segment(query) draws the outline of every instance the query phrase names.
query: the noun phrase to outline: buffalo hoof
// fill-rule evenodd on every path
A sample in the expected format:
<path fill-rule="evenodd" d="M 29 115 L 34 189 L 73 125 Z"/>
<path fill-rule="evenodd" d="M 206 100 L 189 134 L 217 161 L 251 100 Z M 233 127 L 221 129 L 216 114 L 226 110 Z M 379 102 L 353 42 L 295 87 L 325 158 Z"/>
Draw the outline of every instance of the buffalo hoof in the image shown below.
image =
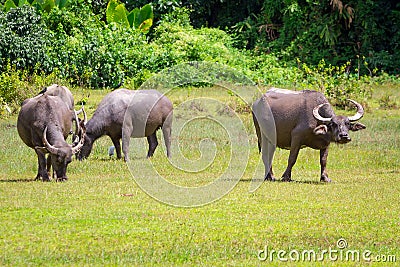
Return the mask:
<path fill-rule="evenodd" d="M 49 181 L 51 181 L 50 178 L 45 176 L 45 177 L 42 176 L 38 174 L 35 178 L 34 181 L 51 182 Z"/>
<path fill-rule="evenodd" d="M 333 181 L 327 177 L 321 177 L 320 180 L 321 182 L 325 182 L 329 183 Z"/>
<path fill-rule="evenodd" d="M 293 180 L 289 177 L 282 177 L 282 182 L 290 182 Z"/>
<path fill-rule="evenodd" d="M 276 180 L 274 176 L 269 173 L 268 173 L 266 177 L 265 176 L 264 181 L 272 181 L 272 182 Z"/>

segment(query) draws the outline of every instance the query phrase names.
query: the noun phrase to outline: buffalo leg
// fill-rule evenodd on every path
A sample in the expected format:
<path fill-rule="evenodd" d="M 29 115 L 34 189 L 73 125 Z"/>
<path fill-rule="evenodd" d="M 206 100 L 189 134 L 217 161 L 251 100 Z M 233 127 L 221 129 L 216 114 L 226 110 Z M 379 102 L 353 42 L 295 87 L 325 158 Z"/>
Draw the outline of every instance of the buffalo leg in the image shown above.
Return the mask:
<path fill-rule="evenodd" d="M 299 143 L 294 140 L 292 140 L 292 142 L 290 150 L 290 154 L 288 160 L 288 164 L 286 169 L 282 177 L 282 181 L 291 181 L 291 175 L 292 169 L 296 162 L 300 148 L 301 147 Z"/>
<path fill-rule="evenodd" d="M 320 152 L 320 158 L 321 174 L 320 181 L 328 182 L 332 182 L 331 181 L 328 177 L 326 169 L 327 160 L 328 152 L 328 147 L 324 149 L 321 149 Z"/>
<path fill-rule="evenodd" d="M 265 178 L 266 181 L 275 181 L 275 177 L 273 175 L 272 164 L 270 170 L 266 175 Z"/>
<path fill-rule="evenodd" d="M 171 156 L 171 137 L 172 119 L 172 110 L 164 122 L 162 128 L 163 135 L 166 148 L 167 156 L 169 159 Z"/>
<path fill-rule="evenodd" d="M 156 132 L 153 133 L 153 134 L 147 137 L 148 142 L 149 146 L 147 157 L 148 158 L 153 156 L 155 150 L 158 145 L 158 141 L 157 139 Z"/>
<path fill-rule="evenodd" d="M 38 157 L 38 173 L 35 179 L 36 180 L 40 180 L 42 177 L 42 181 L 50 181 L 50 179 L 46 168 L 47 166 L 46 162 L 46 158 L 45 154 L 41 151 L 37 149 L 35 149 L 35 151 Z"/>
<path fill-rule="evenodd" d="M 130 138 L 133 130 L 133 126 L 131 120 L 124 119 L 124 124 L 122 130 L 122 150 L 124 155 L 124 159 L 126 162 L 129 161 L 129 152 Z"/>
<path fill-rule="evenodd" d="M 264 180 L 273 181 L 275 180 L 272 170 L 272 161 L 276 146 L 272 144 L 264 134 L 261 134 L 261 146 L 262 158 L 264 165 L 265 169 Z"/>
<path fill-rule="evenodd" d="M 121 151 L 121 147 L 120 143 L 119 138 L 111 137 L 111 139 L 115 148 L 117 156 L 117 159 L 121 159 L 122 158 Z"/>
<path fill-rule="evenodd" d="M 47 158 L 47 164 L 46 168 L 47 172 L 49 175 L 50 177 L 51 165 L 51 154 L 49 154 Z M 52 177 L 53 179 L 54 177 L 54 172 Z"/>

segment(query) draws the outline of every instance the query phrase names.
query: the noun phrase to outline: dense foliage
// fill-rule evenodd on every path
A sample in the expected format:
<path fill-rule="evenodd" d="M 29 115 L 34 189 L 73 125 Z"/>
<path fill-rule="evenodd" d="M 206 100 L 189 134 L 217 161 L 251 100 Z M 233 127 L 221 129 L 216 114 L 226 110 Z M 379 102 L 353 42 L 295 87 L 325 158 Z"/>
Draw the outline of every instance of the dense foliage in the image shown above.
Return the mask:
<path fill-rule="evenodd" d="M 40 1 L 8 0 L 0 2 L 0 82 L 0 103 L 18 104 L 29 94 L 20 90 L 40 86 L 33 81 L 39 77 L 51 77 L 49 84 L 54 82 L 55 77 L 65 84 L 96 88 L 116 88 L 121 86 L 136 88 L 153 74 L 173 65 L 190 61 L 206 61 L 222 63 L 237 69 L 261 85 L 317 89 L 324 92 L 339 105 L 343 105 L 345 99 L 353 94 L 364 100 L 370 95 L 369 86 L 372 76 L 381 76 L 382 71 L 391 74 L 399 73 L 399 36 L 398 25 L 400 18 L 399 6 L 393 1 L 350 1 L 346 5 L 339 0 L 325 1 L 232 1 L 172 0 L 140 1 L 96 0 Z"/>
<path fill-rule="evenodd" d="M 36 13 L 34 9 L 26 5 L 17 9 L 11 9 L 8 13 L 0 12 L 0 66 L 0 71 L 3 71 L 8 62 L 20 69 L 31 69 L 35 67 L 35 65 L 47 66 L 48 56 L 45 49 L 50 45 L 50 37 L 49 32 L 46 27 L 40 16 Z"/>
<path fill-rule="evenodd" d="M 323 58 L 328 64 L 337 65 L 352 63 L 348 66 L 356 71 L 370 74 L 374 68 L 382 69 L 393 74 L 400 74 L 400 54 L 395 52 L 400 49 L 400 2 L 393 0 L 380 0 L 376 1 L 368 0 L 289 0 L 281 1 L 259 0 L 252 1 L 246 0 L 149 0 L 123 0 L 127 6 L 134 7 L 151 2 L 155 8 L 156 20 L 162 14 L 169 13 L 177 7 L 188 7 L 191 11 L 190 15 L 192 24 L 195 28 L 206 27 L 217 27 L 236 35 L 236 47 L 249 49 L 265 53 L 275 53 L 286 62 L 299 58 L 308 64 L 317 65 Z M 362 61 L 368 62 L 368 66 L 364 65 Z"/>
<path fill-rule="evenodd" d="M 273 52 L 279 54 L 282 59 L 289 60 L 297 57 L 309 64 L 316 65 L 322 59 L 333 65 L 343 64 L 350 61 L 349 67 L 355 70 L 370 74 L 374 68 L 382 69 L 389 73 L 398 74 L 400 70 L 400 56 L 397 52 L 400 48 L 400 33 L 399 29 L 400 15 L 400 4 L 396 1 L 379 0 L 375 1 L 356 0 L 344 1 L 340 0 L 322 1 L 264 1 L 262 11 L 244 21 L 236 24 L 234 29 L 239 33 L 238 39 L 242 45 L 251 48 L 255 48 L 264 52 Z M 361 58 L 365 59 L 369 66 L 362 65 Z"/>

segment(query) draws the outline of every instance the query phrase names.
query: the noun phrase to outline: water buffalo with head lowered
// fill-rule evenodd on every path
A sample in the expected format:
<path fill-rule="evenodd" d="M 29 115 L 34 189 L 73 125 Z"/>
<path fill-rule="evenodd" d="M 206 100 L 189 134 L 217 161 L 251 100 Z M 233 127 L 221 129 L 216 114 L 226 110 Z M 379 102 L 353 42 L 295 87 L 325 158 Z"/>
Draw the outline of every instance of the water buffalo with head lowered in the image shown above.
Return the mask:
<path fill-rule="evenodd" d="M 79 122 L 76 113 L 71 111 L 59 96 L 41 95 L 24 101 L 18 116 L 17 125 L 17 129 L 20 137 L 26 145 L 34 149 L 38 157 L 38 172 L 36 179 L 41 179 L 44 181 L 50 181 L 49 175 L 50 167 L 53 167 L 53 176 L 56 175 L 56 180 L 61 181 L 67 180 L 66 169 L 71 160 L 72 155 L 78 152 L 83 145 L 85 130 L 83 120 L 80 126 L 76 126 L 81 133 L 80 140 L 75 146 L 69 145 L 66 141 L 72 125 L 73 116 L 75 116 L 74 122 Z M 45 154 L 50 153 L 46 167 L 46 161 Z"/>
<path fill-rule="evenodd" d="M 125 115 L 129 117 L 129 122 L 125 128 L 125 137 L 123 140 L 123 147 L 124 159 L 128 161 L 129 137 L 146 137 L 149 144 L 147 156 L 151 158 L 158 144 L 156 132 L 161 127 L 163 132 L 168 157 L 170 154 L 172 111 L 173 107 L 170 100 L 159 92 L 155 90 L 139 90 L 117 89 L 104 97 L 97 108 L 91 119 L 87 122 L 85 142 L 80 152 L 76 155 L 80 160 L 86 158 L 90 155 L 94 141 L 104 135 L 108 135 L 111 139 L 116 150 L 117 158 L 122 158 L 121 151 L 120 139 L 123 138 L 123 126 Z"/>
<path fill-rule="evenodd" d="M 268 124 L 259 120 L 270 120 L 269 116 L 255 116 L 254 111 L 270 108 L 275 123 L 276 137 L 276 144 L 279 148 L 290 149 L 290 153 L 287 167 L 282 177 L 282 181 L 290 181 L 292 168 L 296 161 L 300 148 L 307 147 L 320 150 L 320 157 L 321 173 L 320 180 L 328 182 L 331 181 L 328 177 L 326 170 L 326 166 L 328 153 L 328 148 L 331 142 L 342 144 L 350 142 L 349 131 L 358 131 L 366 128 L 363 124 L 355 122 L 363 116 L 364 112 L 363 107 L 355 101 L 350 100 L 357 108 L 357 113 L 353 116 L 348 117 L 335 114 L 331 106 L 328 101 L 322 93 L 310 90 L 298 91 L 293 91 L 282 89 L 272 88 L 253 104 L 253 117 L 259 144 L 259 150 L 261 150 L 265 167 L 265 180 L 274 180 L 272 169 L 269 164 L 267 152 L 265 148 L 268 132 L 272 129 L 263 129 L 263 126 Z"/>

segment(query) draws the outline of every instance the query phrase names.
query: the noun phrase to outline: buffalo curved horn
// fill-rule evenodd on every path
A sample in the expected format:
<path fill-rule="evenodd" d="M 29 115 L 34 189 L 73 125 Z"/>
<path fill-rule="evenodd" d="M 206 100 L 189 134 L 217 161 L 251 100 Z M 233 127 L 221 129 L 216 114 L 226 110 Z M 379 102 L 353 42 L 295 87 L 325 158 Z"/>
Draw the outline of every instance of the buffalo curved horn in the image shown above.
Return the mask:
<path fill-rule="evenodd" d="M 82 108 L 79 110 L 78 111 L 74 110 L 74 119 L 73 119 L 75 122 L 75 131 L 74 136 L 78 136 L 80 131 L 80 121 L 78 117 L 79 114 L 83 112 L 84 120 L 84 125 L 86 125 L 87 121 L 87 116 L 85 111 L 82 105 Z"/>
<path fill-rule="evenodd" d="M 83 146 L 85 138 L 84 139 L 86 132 L 86 127 L 83 125 L 81 128 L 81 133 L 80 131 L 81 135 L 80 138 L 79 143 L 78 143 L 74 146 L 72 146 L 72 154 L 74 154 L 78 153 Z"/>
<path fill-rule="evenodd" d="M 329 103 L 324 103 L 319 105 L 313 109 L 313 115 L 318 121 L 325 122 L 330 122 L 332 118 L 328 118 L 322 117 L 319 113 L 320 108 L 323 106 L 328 104 Z"/>
<path fill-rule="evenodd" d="M 350 122 L 354 122 L 362 118 L 364 114 L 364 110 L 361 104 L 360 104 L 353 100 L 349 99 L 347 100 L 354 104 L 357 108 L 357 113 L 353 116 L 348 117 L 348 118 Z"/>
<path fill-rule="evenodd" d="M 75 135 L 76 137 L 79 133 L 79 123 L 77 111 L 74 110 L 74 114 L 75 128 Z"/>
<path fill-rule="evenodd" d="M 86 113 L 84 109 L 84 106 L 82 106 L 81 109 L 77 110 L 79 111 L 76 111 L 77 116 L 78 115 L 83 112 L 85 126 L 87 122 L 87 117 Z"/>
<path fill-rule="evenodd" d="M 47 139 L 47 126 L 46 126 L 43 133 L 43 138 L 42 138 L 46 148 L 51 154 L 57 154 L 59 150 L 58 148 L 50 144 Z"/>
<path fill-rule="evenodd" d="M 81 111 L 82 109 L 84 120 L 84 125 L 86 125 L 87 121 L 87 116 L 83 106 L 82 105 Z"/>

